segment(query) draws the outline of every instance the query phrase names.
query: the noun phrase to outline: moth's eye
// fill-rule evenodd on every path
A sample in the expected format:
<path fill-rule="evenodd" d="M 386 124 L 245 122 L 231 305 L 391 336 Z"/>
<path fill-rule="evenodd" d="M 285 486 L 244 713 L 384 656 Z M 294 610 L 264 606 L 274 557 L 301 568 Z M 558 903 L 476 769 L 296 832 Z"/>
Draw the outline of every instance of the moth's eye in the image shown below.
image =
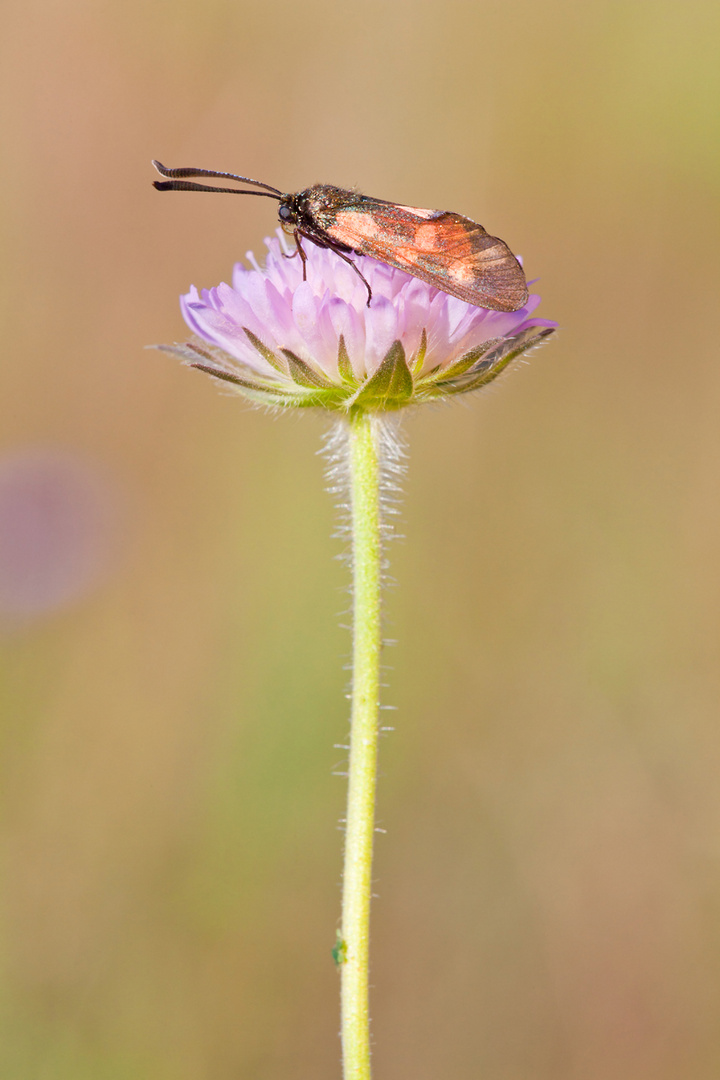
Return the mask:
<path fill-rule="evenodd" d="M 285 205 L 281 205 L 278 210 L 279 218 L 283 221 L 289 221 L 293 219 L 293 214 L 289 207 Z"/>

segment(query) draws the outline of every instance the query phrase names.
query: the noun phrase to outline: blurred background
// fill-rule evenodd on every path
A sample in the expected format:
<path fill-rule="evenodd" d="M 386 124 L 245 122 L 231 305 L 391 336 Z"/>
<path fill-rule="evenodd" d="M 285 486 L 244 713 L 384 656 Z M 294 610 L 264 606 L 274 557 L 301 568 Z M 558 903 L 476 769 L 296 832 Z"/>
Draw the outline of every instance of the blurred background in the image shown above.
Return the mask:
<path fill-rule="evenodd" d="M 228 279 L 234 262 L 276 228 L 272 202 L 156 194 L 150 160 L 243 172 L 290 192 L 323 180 L 408 204 L 456 210 L 481 221 L 520 253 L 561 333 L 494 392 L 404 418 L 409 457 L 402 542 L 391 547 L 396 588 L 388 596 L 388 702 L 396 731 L 383 740 L 373 935 L 375 1069 L 378 1080 L 715 1080 L 720 1070 L 720 368 L 717 349 L 720 12 L 715 4 L 623 1 L 284 2 L 12 0 L 4 6 L 0 69 L 3 362 L 0 372 L 0 595 L 3 866 L 0 1074 L 13 1080 L 338 1080 L 337 978 L 330 956 L 339 914 L 343 750 L 347 727 L 347 592 L 319 450 L 327 422 L 311 415 L 270 419 L 145 345 L 184 339 L 177 294 Z"/>

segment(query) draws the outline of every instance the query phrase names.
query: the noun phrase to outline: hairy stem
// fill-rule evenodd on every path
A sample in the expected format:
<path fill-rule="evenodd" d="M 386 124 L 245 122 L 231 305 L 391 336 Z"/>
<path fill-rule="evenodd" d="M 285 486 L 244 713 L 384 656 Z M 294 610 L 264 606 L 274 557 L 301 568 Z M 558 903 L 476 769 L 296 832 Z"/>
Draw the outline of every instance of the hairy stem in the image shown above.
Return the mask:
<path fill-rule="evenodd" d="M 380 472 L 378 446 L 378 420 L 362 410 L 349 418 L 349 456 L 352 524 L 353 593 L 353 670 L 349 776 L 344 864 L 342 928 L 338 959 L 340 964 L 343 1065 L 344 1080 L 370 1080 L 369 990 L 369 935 L 379 715 L 381 632 L 380 596 L 381 570 Z"/>

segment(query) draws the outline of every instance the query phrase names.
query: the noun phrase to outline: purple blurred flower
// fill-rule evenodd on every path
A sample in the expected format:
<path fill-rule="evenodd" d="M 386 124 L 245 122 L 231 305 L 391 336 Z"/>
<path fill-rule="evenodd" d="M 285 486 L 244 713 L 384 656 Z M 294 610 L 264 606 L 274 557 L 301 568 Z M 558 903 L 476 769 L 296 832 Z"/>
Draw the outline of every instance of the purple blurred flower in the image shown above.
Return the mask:
<path fill-rule="evenodd" d="M 0 459 L 0 627 L 12 626 L 62 607 L 81 596 L 96 582 L 107 561 L 111 539 L 112 509 L 109 491 L 103 477 L 87 462 L 60 450 L 36 448 L 16 451 Z"/>
<path fill-rule="evenodd" d="M 288 253 L 279 229 L 278 237 L 266 240 L 269 251 L 264 269 L 247 253 L 251 268 L 236 264 L 232 283 L 199 292 L 194 287 L 180 300 L 184 318 L 198 338 L 183 345 L 160 347 L 182 358 L 186 363 L 235 386 L 238 391 L 257 402 L 279 407 L 318 406 L 346 412 L 352 408 L 391 409 L 476 389 L 494 380 L 513 360 L 551 334 L 557 324 L 532 316 L 541 298 L 532 294 L 522 309 L 509 313 L 478 308 L 444 293 L 402 271 L 363 256 L 362 270 L 372 289 L 372 304 L 367 306 L 367 289 L 354 270 L 331 251 L 307 244 L 307 281 L 303 281 L 301 259 L 283 257 Z"/>

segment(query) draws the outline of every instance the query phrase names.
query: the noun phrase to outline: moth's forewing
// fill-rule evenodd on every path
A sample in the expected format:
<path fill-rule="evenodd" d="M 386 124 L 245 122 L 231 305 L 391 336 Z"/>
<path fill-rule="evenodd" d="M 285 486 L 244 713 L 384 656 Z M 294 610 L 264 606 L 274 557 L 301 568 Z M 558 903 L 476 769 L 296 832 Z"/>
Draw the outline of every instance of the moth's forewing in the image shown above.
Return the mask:
<path fill-rule="evenodd" d="M 528 291 L 521 266 L 506 244 L 501 240 L 488 234 L 482 226 L 456 213 L 401 206 L 328 186 L 319 185 L 308 191 L 308 207 L 318 228 L 339 244 L 401 269 L 447 293 L 476 306 L 503 311 L 516 311 L 528 300 Z"/>

